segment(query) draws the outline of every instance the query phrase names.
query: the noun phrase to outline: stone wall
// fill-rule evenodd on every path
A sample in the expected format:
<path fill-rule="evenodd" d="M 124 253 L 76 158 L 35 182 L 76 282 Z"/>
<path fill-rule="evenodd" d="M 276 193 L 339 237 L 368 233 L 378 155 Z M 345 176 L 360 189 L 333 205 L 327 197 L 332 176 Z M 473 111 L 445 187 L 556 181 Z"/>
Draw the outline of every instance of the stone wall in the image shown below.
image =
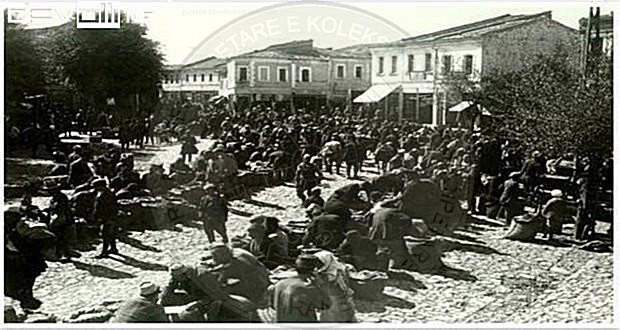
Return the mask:
<path fill-rule="evenodd" d="M 536 21 L 499 32 L 490 34 L 484 37 L 483 41 L 482 62 L 482 75 L 488 74 L 497 70 L 506 71 L 512 71 L 520 69 L 527 62 L 538 54 L 551 53 L 559 46 L 569 50 L 571 57 L 567 64 L 577 68 L 578 64 L 580 47 L 578 31 L 565 26 L 546 17 L 543 17 Z"/>

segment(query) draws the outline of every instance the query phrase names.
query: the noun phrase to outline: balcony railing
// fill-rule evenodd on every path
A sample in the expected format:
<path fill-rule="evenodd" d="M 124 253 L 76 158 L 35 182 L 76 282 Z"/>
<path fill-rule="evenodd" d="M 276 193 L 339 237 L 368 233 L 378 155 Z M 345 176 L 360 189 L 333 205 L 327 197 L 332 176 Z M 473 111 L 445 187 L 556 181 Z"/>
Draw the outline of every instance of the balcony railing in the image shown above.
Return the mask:
<path fill-rule="evenodd" d="M 409 80 L 412 81 L 432 81 L 433 79 L 433 72 L 431 71 L 410 71 L 409 73 L 408 71 Z"/>

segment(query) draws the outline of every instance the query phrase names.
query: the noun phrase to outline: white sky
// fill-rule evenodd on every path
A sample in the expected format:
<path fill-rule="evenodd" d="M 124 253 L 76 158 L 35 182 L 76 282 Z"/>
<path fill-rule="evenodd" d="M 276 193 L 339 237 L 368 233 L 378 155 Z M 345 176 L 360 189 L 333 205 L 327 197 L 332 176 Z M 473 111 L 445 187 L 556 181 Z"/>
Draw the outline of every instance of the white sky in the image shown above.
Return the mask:
<path fill-rule="evenodd" d="M 519 3 L 497 2 L 468 2 L 452 3 L 444 2 L 440 4 L 436 2 L 366 2 L 358 1 L 344 3 L 378 15 L 402 28 L 412 36 L 473 22 L 505 14 L 532 14 L 550 10 L 554 20 L 573 28 L 577 28 L 579 19 L 588 15 L 590 3 L 585 2 L 561 3 L 543 3 L 539 2 Z M 211 2 L 207 3 L 193 2 L 164 1 L 157 3 L 134 2 L 128 5 L 138 11 L 147 8 L 151 12 L 146 22 L 149 36 L 160 43 L 168 64 L 182 63 L 195 47 L 209 35 L 219 28 L 225 26 L 238 17 L 277 2 Z M 313 37 L 316 43 L 326 47 L 331 46 L 338 47 L 343 45 L 332 45 L 327 41 L 321 42 L 320 37 Z M 610 7 L 602 6 L 602 14 L 610 13 Z M 239 50 L 248 51 L 257 48 L 255 43 L 253 48 Z"/>

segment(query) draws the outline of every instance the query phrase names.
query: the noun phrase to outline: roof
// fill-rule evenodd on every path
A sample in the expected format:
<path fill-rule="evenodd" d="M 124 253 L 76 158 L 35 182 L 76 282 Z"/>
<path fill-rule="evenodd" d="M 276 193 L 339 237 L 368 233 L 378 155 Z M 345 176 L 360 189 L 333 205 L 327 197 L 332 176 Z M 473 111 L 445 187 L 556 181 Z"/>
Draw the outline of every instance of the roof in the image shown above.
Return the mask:
<path fill-rule="evenodd" d="M 232 59 L 243 58 L 257 58 L 294 59 L 311 59 L 326 60 L 329 58 L 369 58 L 371 53 L 367 50 L 362 50 L 360 46 L 334 50 L 330 48 L 324 48 L 314 47 L 312 38 L 308 40 L 298 40 L 280 44 L 272 45 L 266 48 L 242 54 L 232 57 Z"/>
<path fill-rule="evenodd" d="M 214 57 L 215 56 L 211 56 L 206 58 L 193 62 L 186 64 L 180 64 L 166 65 L 163 70 L 169 71 L 173 71 L 185 69 L 214 69 L 226 63 L 227 60 Z"/>
<path fill-rule="evenodd" d="M 551 12 L 547 11 L 541 13 L 530 15 L 512 15 L 508 14 L 451 28 L 407 38 L 394 42 L 377 45 L 376 47 L 393 46 L 404 45 L 412 43 L 437 42 L 466 39 L 473 39 L 482 37 L 486 35 L 503 31 L 515 27 L 530 23 L 542 19 L 551 19 Z"/>

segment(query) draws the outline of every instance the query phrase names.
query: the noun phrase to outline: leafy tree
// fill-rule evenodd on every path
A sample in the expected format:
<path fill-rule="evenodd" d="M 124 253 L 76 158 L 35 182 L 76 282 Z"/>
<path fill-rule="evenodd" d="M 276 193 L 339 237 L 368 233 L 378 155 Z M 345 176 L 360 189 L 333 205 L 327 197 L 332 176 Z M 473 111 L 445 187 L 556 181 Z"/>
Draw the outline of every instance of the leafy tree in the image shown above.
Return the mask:
<path fill-rule="evenodd" d="M 5 43 L 4 57 L 5 61 L 5 105 L 13 106 L 18 103 L 23 101 L 24 94 L 35 94 L 43 92 L 44 88 L 44 81 L 43 64 L 41 60 L 40 54 L 36 47 L 32 34 L 25 30 L 23 26 L 8 22 L 5 10 L 5 21 L 4 25 Z"/>
<path fill-rule="evenodd" d="M 585 85 L 577 68 L 566 63 L 573 63 L 570 53 L 558 50 L 552 54 L 538 55 L 528 60 L 520 70 L 509 72 L 494 72 L 483 76 L 479 84 L 475 84 L 469 81 L 454 79 L 449 86 L 465 99 L 479 103 L 493 114 L 495 118 L 489 130 L 503 137 L 519 140 L 522 145 L 530 149 L 537 149 L 557 155 L 569 152 L 585 155 L 610 156 L 612 149 L 612 101 L 613 95 L 611 71 L 612 67 L 611 58 L 602 56 Z"/>
<path fill-rule="evenodd" d="M 129 114 L 131 109 L 135 108 L 135 95 L 139 93 L 141 101 L 141 108 L 150 107 L 156 102 L 157 94 L 157 85 L 161 77 L 163 66 L 162 61 L 163 57 L 158 48 L 158 44 L 146 37 L 146 27 L 137 24 L 129 23 L 123 18 L 120 29 L 76 29 L 74 21 L 65 28 L 59 31 L 54 38 L 53 51 L 56 63 L 62 67 L 63 73 L 75 87 L 86 103 L 98 108 L 104 107 L 106 103 L 106 98 L 115 98 L 119 109 L 123 109 L 122 115 Z"/>

